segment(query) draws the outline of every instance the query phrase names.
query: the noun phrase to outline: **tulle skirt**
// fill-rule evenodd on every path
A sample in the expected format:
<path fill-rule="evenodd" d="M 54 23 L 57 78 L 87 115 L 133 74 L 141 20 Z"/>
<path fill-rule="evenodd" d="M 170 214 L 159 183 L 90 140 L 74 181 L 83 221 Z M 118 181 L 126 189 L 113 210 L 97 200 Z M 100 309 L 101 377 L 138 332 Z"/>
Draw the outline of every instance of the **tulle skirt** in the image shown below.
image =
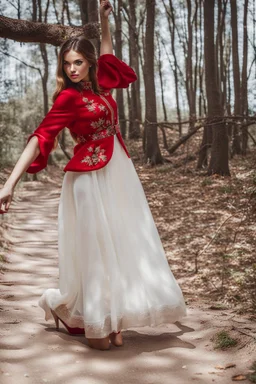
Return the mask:
<path fill-rule="evenodd" d="M 65 172 L 60 199 L 58 215 L 59 284 L 59 289 L 47 289 L 40 298 L 39 304 L 45 311 L 46 320 L 51 318 L 51 308 L 71 327 L 84 328 L 86 338 L 103 338 L 112 332 L 136 327 L 160 325 L 166 323 L 174 323 L 186 314 L 186 308 L 181 290 L 171 271 L 143 189 L 133 164 L 120 144 L 118 138 L 114 135 L 114 150 L 111 161 L 100 170 L 89 172 Z"/>

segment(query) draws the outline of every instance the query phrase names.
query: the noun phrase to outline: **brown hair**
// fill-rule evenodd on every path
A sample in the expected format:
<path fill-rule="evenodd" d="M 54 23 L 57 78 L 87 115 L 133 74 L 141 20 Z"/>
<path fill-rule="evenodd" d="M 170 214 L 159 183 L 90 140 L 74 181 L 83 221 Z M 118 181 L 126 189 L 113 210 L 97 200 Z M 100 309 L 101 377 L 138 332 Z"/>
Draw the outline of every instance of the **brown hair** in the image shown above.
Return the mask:
<path fill-rule="evenodd" d="M 89 72 L 89 78 L 92 83 L 92 89 L 94 93 L 99 94 L 101 91 L 97 78 L 97 61 L 96 50 L 93 44 L 87 39 L 82 35 L 71 38 L 67 40 L 61 45 L 58 57 L 56 76 L 56 88 L 52 98 L 53 102 L 54 102 L 61 91 L 67 88 L 72 87 L 78 90 L 78 91 L 82 91 L 84 85 L 80 82 L 78 83 L 74 83 L 69 79 L 64 70 L 64 54 L 72 50 L 83 55 L 86 60 L 90 63 Z M 58 139 L 60 134 L 59 133 L 55 140 L 53 150 L 55 150 L 58 144 Z M 77 135 L 71 132 L 71 135 L 76 142 L 77 140 Z"/>

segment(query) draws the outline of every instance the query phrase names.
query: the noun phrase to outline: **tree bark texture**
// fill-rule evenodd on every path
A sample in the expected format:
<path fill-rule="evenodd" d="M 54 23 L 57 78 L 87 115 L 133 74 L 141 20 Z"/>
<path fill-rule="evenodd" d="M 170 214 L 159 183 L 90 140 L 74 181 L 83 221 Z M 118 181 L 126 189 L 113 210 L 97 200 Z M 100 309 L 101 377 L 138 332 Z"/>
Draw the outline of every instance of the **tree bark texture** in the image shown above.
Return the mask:
<path fill-rule="evenodd" d="M 134 69 L 137 74 L 139 74 L 139 63 L 138 42 L 137 27 L 136 8 L 136 4 L 137 0 L 129 0 L 129 40 L 130 62 L 130 66 Z M 141 121 L 141 113 L 140 90 L 138 87 L 138 80 L 131 84 L 131 111 L 129 129 L 129 139 L 136 139 L 140 137 L 140 126 L 139 121 Z"/>
<path fill-rule="evenodd" d="M 240 71 L 239 66 L 238 43 L 238 37 L 237 14 L 237 0 L 230 0 L 231 12 L 231 17 L 232 39 L 232 52 L 233 72 L 234 94 L 235 98 L 234 109 L 234 113 L 238 116 L 241 112 L 240 105 Z M 241 147 L 240 136 L 238 127 L 235 123 L 233 126 L 233 133 L 232 154 L 241 154 Z"/>
<path fill-rule="evenodd" d="M 122 19 L 121 14 L 122 0 L 118 0 L 117 5 L 115 20 L 115 53 L 117 57 L 121 60 L 123 59 L 122 50 Z M 118 108 L 118 111 L 120 126 L 121 133 L 124 138 L 126 138 L 127 125 L 125 119 L 124 99 L 124 95 L 123 90 L 122 88 L 116 90 L 116 100 Z"/>
<path fill-rule="evenodd" d="M 176 108 L 177 117 L 179 125 L 179 134 L 181 137 L 182 133 L 181 115 L 180 104 L 180 100 L 179 91 L 180 87 L 178 73 L 178 69 L 179 69 L 176 52 L 176 47 L 175 43 L 176 37 L 176 22 L 174 10 L 172 0 L 169 0 L 169 5 L 170 11 L 168 12 L 167 8 L 164 2 L 163 2 L 167 14 L 168 24 L 171 40 L 171 46 L 172 54 L 174 62 L 174 65 L 171 65 L 171 61 L 168 53 L 165 46 L 166 55 L 167 55 L 170 65 L 173 71 L 174 77 L 175 86 Z"/>
<path fill-rule="evenodd" d="M 193 35 L 192 12 L 192 7 L 191 0 L 187 0 L 187 29 L 188 33 L 187 40 L 187 51 L 185 56 L 186 68 L 186 86 L 187 96 L 189 107 L 189 113 L 191 122 L 189 129 L 193 129 L 194 125 L 193 121 L 195 120 L 196 116 L 196 101 L 194 85 L 193 78 L 194 80 L 193 71 L 193 65 L 192 61 L 193 49 Z"/>
<path fill-rule="evenodd" d="M 216 62 L 214 38 L 214 10 L 215 0 L 204 0 L 204 45 L 205 67 L 205 76 L 208 111 L 208 118 L 213 119 L 217 122 L 220 120 L 223 115 L 220 99 L 220 94 L 217 83 L 216 72 Z M 230 175 L 228 160 L 228 138 L 225 124 L 222 122 L 213 126 L 213 139 L 212 144 L 211 157 L 208 169 L 208 174 Z"/>
<path fill-rule="evenodd" d="M 49 65 L 47 51 L 46 44 L 42 43 L 40 45 L 39 43 L 40 49 L 40 50 L 44 65 L 44 69 L 42 77 L 41 75 L 43 93 L 44 107 L 44 114 L 45 116 L 48 112 L 49 107 L 48 102 L 48 90 L 47 85 L 49 73 Z"/>
<path fill-rule="evenodd" d="M 164 121 L 167 121 L 167 113 L 164 96 L 164 87 L 163 78 L 162 63 L 161 50 L 159 38 L 160 39 L 159 35 L 158 34 L 156 37 L 157 38 L 158 56 L 158 68 L 160 81 L 161 95 L 162 106 L 164 115 Z"/>
<path fill-rule="evenodd" d="M 88 21 L 86 22 L 91 23 L 98 23 L 99 21 L 99 14 L 98 1 L 94 0 L 88 0 L 86 1 L 87 5 L 87 12 L 88 18 L 87 16 Z M 93 37 L 92 42 L 94 45 L 98 54 L 99 57 L 100 53 L 100 37 L 96 38 L 94 38 Z"/>
<path fill-rule="evenodd" d="M 247 27 L 248 5 L 248 0 L 244 0 L 244 9 L 243 32 L 244 30 L 243 39 L 243 56 L 242 73 L 241 96 L 241 114 L 243 115 L 247 115 L 248 113 L 248 91 L 247 74 L 248 52 L 248 38 Z M 246 129 L 242 129 L 242 155 L 246 155 L 248 143 L 248 130 Z"/>
<path fill-rule="evenodd" d="M 158 142 L 157 127 L 156 95 L 155 93 L 154 70 L 154 41 L 155 19 L 155 0 L 146 0 L 147 17 L 146 22 L 145 49 L 145 84 L 146 106 L 145 112 L 146 118 L 145 124 L 146 136 L 146 152 L 145 154 L 147 163 L 154 165 L 161 163 L 163 163 L 163 159 L 160 150 Z"/>
<path fill-rule="evenodd" d="M 99 38 L 99 28 L 98 23 L 90 23 L 82 27 L 73 27 L 61 25 L 49 24 L 24 20 L 20 20 L 9 18 L 4 16 L 0 16 L 0 37 L 5 38 L 11 39 L 16 41 L 23 42 L 44 43 L 53 45 L 58 46 L 62 44 L 66 39 L 79 35 L 84 34 L 88 39 Z"/>

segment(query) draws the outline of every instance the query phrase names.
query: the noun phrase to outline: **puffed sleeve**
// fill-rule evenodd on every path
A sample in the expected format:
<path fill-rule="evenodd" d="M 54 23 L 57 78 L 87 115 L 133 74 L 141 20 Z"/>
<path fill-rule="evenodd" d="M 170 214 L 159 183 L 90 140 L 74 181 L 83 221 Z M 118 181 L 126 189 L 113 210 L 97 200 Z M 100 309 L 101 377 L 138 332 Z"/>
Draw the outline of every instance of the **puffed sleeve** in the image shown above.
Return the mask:
<path fill-rule="evenodd" d="M 43 169 L 47 166 L 48 157 L 54 145 L 54 140 L 58 133 L 63 129 L 69 125 L 75 118 L 75 101 L 74 103 L 75 96 L 72 91 L 77 92 L 73 89 L 66 89 L 61 91 L 54 103 L 52 107 L 43 120 L 34 132 L 28 137 L 27 142 L 34 136 L 37 136 L 39 141 L 40 153 L 38 156 L 25 172 L 30 173 L 36 173 Z"/>
<path fill-rule="evenodd" d="M 98 59 L 98 70 L 97 75 L 99 84 L 103 89 L 107 89 L 109 90 L 113 88 L 128 88 L 129 84 L 137 80 L 137 76 L 133 69 L 124 62 L 119 59 L 113 54 L 102 54 Z"/>

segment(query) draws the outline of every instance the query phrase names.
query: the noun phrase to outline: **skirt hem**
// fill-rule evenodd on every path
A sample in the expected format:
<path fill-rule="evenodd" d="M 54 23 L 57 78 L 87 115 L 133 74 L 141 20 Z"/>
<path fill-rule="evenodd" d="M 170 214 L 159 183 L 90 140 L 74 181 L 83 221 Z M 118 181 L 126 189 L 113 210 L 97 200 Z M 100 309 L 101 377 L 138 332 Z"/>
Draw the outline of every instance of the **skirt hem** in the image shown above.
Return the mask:
<path fill-rule="evenodd" d="M 114 317 L 110 315 L 105 315 L 103 320 L 96 322 L 89 322 L 84 319 L 85 316 L 73 315 L 66 305 L 61 305 L 56 308 L 51 308 L 44 300 L 40 300 L 39 306 L 45 310 L 45 319 L 48 320 L 51 318 L 51 309 L 53 309 L 60 318 L 69 326 L 73 328 L 84 328 L 85 332 L 85 337 L 92 338 L 104 338 L 112 332 L 117 332 L 131 328 L 142 327 L 148 326 L 153 327 L 159 326 L 163 324 L 170 324 L 180 320 L 187 315 L 186 308 L 185 306 L 176 306 L 176 307 L 165 305 L 148 309 L 142 312 L 136 313 L 132 313 L 119 314 Z"/>

